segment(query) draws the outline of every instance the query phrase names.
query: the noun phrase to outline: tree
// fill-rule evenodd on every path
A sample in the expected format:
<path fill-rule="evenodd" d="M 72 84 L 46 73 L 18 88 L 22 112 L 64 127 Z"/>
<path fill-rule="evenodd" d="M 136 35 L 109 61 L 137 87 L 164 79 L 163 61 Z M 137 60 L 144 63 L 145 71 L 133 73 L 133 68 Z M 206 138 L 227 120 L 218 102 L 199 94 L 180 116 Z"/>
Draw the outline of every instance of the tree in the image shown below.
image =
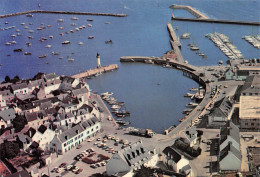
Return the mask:
<path fill-rule="evenodd" d="M 12 122 L 14 128 L 16 133 L 21 131 L 25 126 L 27 123 L 27 121 L 25 117 L 20 115 L 17 115 L 16 117 Z"/>
<path fill-rule="evenodd" d="M 13 158 L 18 155 L 19 151 L 20 153 L 19 144 L 17 142 L 13 141 L 4 141 L 4 143 L 0 144 L 0 154 L 1 158 L 6 158 L 10 159 Z"/>
<path fill-rule="evenodd" d="M 9 76 L 6 76 L 5 78 L 5 82 L 10 82 L 11 80 Z"/>

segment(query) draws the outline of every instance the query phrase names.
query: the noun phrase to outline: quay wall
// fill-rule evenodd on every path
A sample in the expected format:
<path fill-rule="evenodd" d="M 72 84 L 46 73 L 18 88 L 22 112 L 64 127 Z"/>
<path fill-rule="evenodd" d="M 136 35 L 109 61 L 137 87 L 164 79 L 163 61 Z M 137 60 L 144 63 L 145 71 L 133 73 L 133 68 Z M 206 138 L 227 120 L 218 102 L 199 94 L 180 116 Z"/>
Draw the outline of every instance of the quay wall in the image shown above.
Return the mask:
<path fill-rule="evenodd" d="M 98 68 L 91 69 L 75 75 L 74 75 L 70 77 L 77 78 L 82 78 L 89 77 L 93 76 L 97 74 L 106 72 L 116 70 L 118 69 L 118 65 L 117 64 L 113 64 L 111 65 L 110 65 Z"/>
<path fill-rule="evenodd" d="M 30 10 L 32 11 L 19 12 L 10 14 L 0 15 L 0 18 L 4 18 L 14 16 L 30 14 L 35 13 L 39 13 L 56 14 L 61 14 L 78 15 L 85 15 L 102 16 L 106 16 L 121 17 L 125 17 L 128 15 L 126 14 L 120 14 L 104 13 L 87 12 L 81 12 L 65 11 L 57 11 L 41 10 Z"/>
<path fill-rule="evenodd" d="M 208 17 L 199 11 L 190 6 L 182 5 L 178 5 L 174 4 L 170 6 L 170 8 L 177 9 L 183 9 L 188 11 L 193 15 L 200 19 L 209 19 Z"/>
<path fill-rule="evenodd" d="M 151 57 L 139 56 L 122 56 L 124 57 L 120 57 L 120 62 L 145 62 L 147 60 L 153 60 L 154 58 L 155 57 Z"/>
<path fill-rule="evenodd" d="M 248 25 L 259 26 L 260 24 L 260 22 L 256 22 L 242 21 L 225 20 L 217 19 L 206 19 L 190 18 L 176 17 L 172 16 L 172 20 L 188 21 L 198 22 L 213 23 L 231 24 L 244 25 Z"/>

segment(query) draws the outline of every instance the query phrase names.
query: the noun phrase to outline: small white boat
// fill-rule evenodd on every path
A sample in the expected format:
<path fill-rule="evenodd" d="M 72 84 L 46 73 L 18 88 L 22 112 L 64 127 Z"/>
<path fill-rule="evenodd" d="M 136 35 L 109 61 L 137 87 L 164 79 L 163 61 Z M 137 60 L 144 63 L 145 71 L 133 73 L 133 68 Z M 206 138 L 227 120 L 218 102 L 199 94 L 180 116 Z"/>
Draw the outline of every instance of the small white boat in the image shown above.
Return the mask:
<path fill-rule="evenodd" d="M 79 28 L 75 28 L 76 31 L 79 31 Z"/>
<path fill-rule="evenodd" d="M 63 41 L 62 44 L 70 44 L 70 41 Z"/>
<path fill-rule="evenodd" d="M 65 28 L 63 27 L 58 27 L 58 29 L 63 30 Z"/>
<path fill-rule="evenodd" d="M 21 23 L 21 25 L 25 25 L 25 23 Z"/>
<path fill-rule="evenodd" d="M 11 41 L 11 44 L 16 44 L 18 42 L 14 41 Z"/>
<path fill-rule="evenodd" d="M 72 17 L 71 20 L 78 20 L 78 18 L 76 17 Z"/>
<path fill-rule="evenodd" d="M 51 48 L 51 45 L 47 45 L 44 47 L 48 48 Z"/>
<path fill-rule="evenodd" d="M 11 45 L 11 43 L 7 42 L 6 41 L 5 45 Z"/>
<path fill-rule="evenodd" d="M 113 92 L 105 92 L 100 94 L 102 95 L 100 96 L 109 96 L 113 95 Z"/>
<path fill-rule="evenodd" d="M 89 27 L 92 27 L 92 25 L 90 24 L 86 25 Z"/>
<path fill-rule="evenodd" d="M 12 36 L 11 34 L 11 37 L 15 37 L 17 36 L 13 34 Z"/>
<path fill-rule="evenodd" d="M 74 31 L 72 30 L 69 31 L 72 33 L 74 33 Z"/>
<path fill-rule="evenodd" d="M 110 22 L 105 22 L 105 24 L 110 24 Z"/>
<path fill-rule="evenodd" d="M 49 36 L 51 40 L 52 39 L 55 37 L 51 35 Z"/>
<path fill-rule="evenodd" d="M 32 30 L 27 31 L 30 33 L 34 33 L 34 31 Z"/>
<path fill-rule="evenodd" d="M 78 45 L 83 45 L 83 42 L 78 42 Z"/>
<path fill-rule="evenodd" d="M 76 26 L 76 24 L 75 23 L 71 23 L 71 26 Z"/>
<path fill-rule="evenodd" d="M 63 19 L 58 19 L 57 22 L 63 22 L 65 20 Z"/>
<path fill-rule="evenodd" d="M 74 59 L 72 58 L 68 58 L 69 63 L 70 62 L 74 62 Z"/>
<path fill-rule="evenodd" d="M 16 29 L 16 32 L 20 32 L 20 29 Z"/>

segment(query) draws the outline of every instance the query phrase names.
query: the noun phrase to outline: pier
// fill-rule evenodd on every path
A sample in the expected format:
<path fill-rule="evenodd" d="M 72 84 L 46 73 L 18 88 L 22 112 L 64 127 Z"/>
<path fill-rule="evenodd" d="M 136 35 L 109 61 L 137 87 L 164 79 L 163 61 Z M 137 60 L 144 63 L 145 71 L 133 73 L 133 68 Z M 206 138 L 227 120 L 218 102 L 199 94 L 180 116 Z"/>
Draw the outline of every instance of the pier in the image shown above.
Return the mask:
<path fill-rule="evenodd" d="M 230 24 L 243 25 L 259 26 L 260 24 L 260 22 L 256 22 L 240 21 L 227 20 L 215 19 L 208 19 L 194 18 L 190 18 L 176 17 L 172 16 L 172 20 L 186 21 L 197 22 L 214 23 Z"/>
<path fill-rule="evenodd" d="M 75 75 L 71 76 L 71 77 L 80 79 L 81 78 L 91 77 L 96 75 L 99 74 L 104 73 L 110 71 L 116 70 L 118 69 L 118 65 L 116 64 L 111 64 L 113 65 L 103 66 L 105 67 L 100 67 L 88 70 L 81 73 L 79 73 Z"/>
<path fill-rule="evenodd" d="M 181 44 L 178 37 L 177 37 L 171 24 L 169 23 L 168 22 L 167 27 L 168 31 L 171 38 L 174 43 L 176 43 L 176 44 L 180 49 L 181 45 Z M 172 49 L 174 47 L 172 43 L 171 46 L 172 44 Z"/>
<path fill-rule="evenodd" d="M 199 19 L 209 19 L 208 17 L 199 11 L 190 6 L 184 5 L 178 5 L 174 4 L 170 6 L 170 8 L 177 9 L 182 9 L 186 10 Z"/>
<path fill-rule="evenodd" d="M 30 10 L 32 11 L 19 12 L 10 14 L 0 15 L 0 18 L 4 18 L 14 16 L 30 14 L 34 13 L 38 13 L 55 14 L 60 14 L 77 15 L 85 15 L 100 16 L 104 16 L 121 17 L 125 17 L 128 15 L 126 14 L 120 14 L 104 13 L 88 12 L 81 12 L 65 11 L 57 11 L 41 10 Z"/>

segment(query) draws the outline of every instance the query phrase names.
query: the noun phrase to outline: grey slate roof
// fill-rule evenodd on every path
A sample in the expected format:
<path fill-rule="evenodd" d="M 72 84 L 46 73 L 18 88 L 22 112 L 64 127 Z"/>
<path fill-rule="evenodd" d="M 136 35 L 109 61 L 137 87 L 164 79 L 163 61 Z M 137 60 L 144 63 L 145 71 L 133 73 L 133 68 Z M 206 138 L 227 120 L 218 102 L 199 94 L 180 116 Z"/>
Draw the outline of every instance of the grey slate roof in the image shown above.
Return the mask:
<path fill-rule="evenodd" d="M 6 96 L 12 96 L 14 94 L 10 92 L 12 91 L 8 90 L 2 90 L 4 91 L 0 91 L 0 95 L 1 93 L 3 97 Z"/>
<path fill-rule="evenodd" d="M 71 84 L 74 82 L 75 78 L 69 77 L 70 76 L 65 76 L 61 78 L 63 82 L 65 82 Z"/>
<path fill-rule="evenodd" d="M 211 114 L 211 116 L 226 117 L 227 117 L 230 111 L 231 111 L 232 105 L 232 104 L 226 96 L 225 98 L 221 99 L 221 100 L 216 102 L 214 105 L 214 110 Z"/>
<path fill-rule="evenodd" d="M 48 73 L 50 74 L 46 74 L 45 77 L 47 80 L 56 79 L 54 78 L 60 77 L 54 73 Z"/>
<path fill-rule="evenodd" d="M 231 136 L 239 145 L 240 143 L 239 133 L 239 129 L 234 123 L 230 122 L 229 122 L 221 129 L 220 134 L 220 144 L 221 144 L 226 140 L 228 136 Z"/>
<path fill-rule="evenodd" d="M 28 86 L 33 87 L 39 86 L 44 83 L 44 80 L 42 79 L 38 79 L 40 80 L 30 80 L 28 84 Z"/>
<path fill-rule="evenodd" d="M 11 86 L 14 91 L 16 90 L 23 89 L 28 87 L 27 83 L 21 83 L 17 84 L 12 84 Z"/>
<path fill-rule="evenodd" d="M 17 135 L 19 140 L 24 143 L 26 143 L 26 139 L 25 135 L 21 133 L 22 134 L 19 134 Z"/>
<path fill-rule="evenodd" d="M 41 134 L 45 134 L 44 133 L 47 129 L 47 127 L 43 125 L 41 125 L 38 129 L 38 130 Z"/>
<path fill-rule="evenodd" d="M 191 142 L 195 139 L 197 138 L 197 133 L 198 133 L 195 127 L 196 126 L 191 126 L 193 127 L 190 127 L 184 131 L 184 133 L 188 141 Z"/>
<path fill-rule="evenodd" d="M 76 136 L 82 132 L 84 131 L 83 127 L 79 124 L 75 126 L 70 129 L 67 130 L 58 135 L 58 139 L 62 142 L 60 143 L 63 143 L 72 138 Z M 78 133 L 75 132 L 79 131 L 78 132 Z"/>
<path fill-rule="evenodd" d="M 6 176 L 4 177 L 30 177 L 29 173 L 27 171 L 23 170 L 24 171 L 20 171 Z"/>
<path fill-rule="evenodd" d="M 59 114 L 58 113 L 57 118 L 59 117 L 60 120 L 65 120 L 65 119 L 74 117 L 74 115 L 70 112 L 63 114 Z"/>
<path fill-rule="evenodd" d="M 5 121 L 12 120 L 16 117 L 15 112 L 15 110 L 13 109 L 9 109 L 1 111 L 0 112 L 0 117 L 2 117 Z"/>
<path fill-rule="evenodd" d="M 129 167 L 133 167 L 139 162 L 140 164 L 140 162 L 144 163 L 151 159 L 152 155 L 148 153 L 148 151 L 143 145 L 140 141 L 139 141 L 119 151 L 118 152 L 117 154 L 127 163 Z"/>
<path fill-rule="evenodd" d="M 173 146 L 167 146 L 163 151 L 163 152 L 167 157 L 169 153 L 171 158 L 172 155 L 171 161 L 172 160 L 176 163 L 178 163 L 182 156 L 180 156 L 182 155 L 178 153 Z"/>
<path fill-rule="evenodd" d="M 92 126 L 96 124 L 97 121 L 98 123 L 98 119 L 96 117 L 92 117 L 94 118 L 91 118 L 88 120 L 81 123 L 82 127 L 85 129 Z"/>
<path fill-rule="evenodd" d="M 233 153 L 236 157 L 237 159 L 241 161 L 241 152 L 235 148 L 232 144 L 233 143 L 229 143 L 220 153 L 220 157 L 219 161 L 223 160 L 228 154 L 229 152 Z"/>
<path fill-rule="evenodd" d="M 80 88 L 78 89 L 72 90 L 72 94 L 75 96 L 88 93 L 89 92 L 87 88 Z"/>
<path fill-rule="evenodd" d="M 25 113 L 25 117 L 27 120 L 27 122 L 31 122 L 32 121 L 37 120 L 38 117 L 36 112 L 29 113 L 27 112 Z"/>
<path fill-rule="evenodd" d="M 241 91 L 239 92 L 244 93 L 259 93 L 260 91 L 260 75 L 256 75 L 252 76 L 248 76 L 246 80 L 245 81 L 244 85 L 241 87 Z"/>

